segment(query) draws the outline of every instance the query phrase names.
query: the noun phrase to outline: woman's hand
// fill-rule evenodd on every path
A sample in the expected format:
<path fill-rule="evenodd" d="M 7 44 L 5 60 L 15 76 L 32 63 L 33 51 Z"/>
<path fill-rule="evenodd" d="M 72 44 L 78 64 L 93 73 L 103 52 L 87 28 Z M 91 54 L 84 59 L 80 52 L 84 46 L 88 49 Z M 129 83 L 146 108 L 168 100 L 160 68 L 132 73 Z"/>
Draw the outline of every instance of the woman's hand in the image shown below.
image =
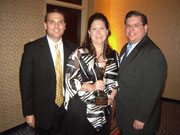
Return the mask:
<path fill-rule="evenodd" d="M 83 84 L 80 90 L 83 91 L 91 91 L 102 90 L 102 92 L 105 88 L 105 85 L 103 81 L 101 80 L 97 80 L 94 84 L 84 83 Z"/>
<path fill-rule="evenodd" d="M 113 105 L 113 103 L 114 99 L 112 98 L 108 98 L 108 105 Z"/>
<path fill-rule="evenodd" d="M 105 85 L 103 80 L 98 80 L 92 85 L 92 89 L 95 90 L 102 90 L 102 92 L 105 88 Z"/>
<path fill-rule="evenodd" d="M 114 89 L 111 94 L 108 98 L 108 105 L 113 105 L 114 99 L 117 93 L 117 89 Z"/>

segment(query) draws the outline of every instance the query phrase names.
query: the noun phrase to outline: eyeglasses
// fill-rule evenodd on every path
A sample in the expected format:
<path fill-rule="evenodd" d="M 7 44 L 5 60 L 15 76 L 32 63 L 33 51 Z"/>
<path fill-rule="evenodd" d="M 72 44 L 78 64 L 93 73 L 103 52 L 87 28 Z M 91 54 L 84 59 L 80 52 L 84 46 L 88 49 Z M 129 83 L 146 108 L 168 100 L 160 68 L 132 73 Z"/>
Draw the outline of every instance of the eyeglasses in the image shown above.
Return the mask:
<path fill-rule="evenodd" d="M 135 28 L 140 28 L 138 27 L 143 26 L 143 24 L 134 24 L 132 25 L 126 24 L 126 28 L 132 28 L 130 27 Z"/>

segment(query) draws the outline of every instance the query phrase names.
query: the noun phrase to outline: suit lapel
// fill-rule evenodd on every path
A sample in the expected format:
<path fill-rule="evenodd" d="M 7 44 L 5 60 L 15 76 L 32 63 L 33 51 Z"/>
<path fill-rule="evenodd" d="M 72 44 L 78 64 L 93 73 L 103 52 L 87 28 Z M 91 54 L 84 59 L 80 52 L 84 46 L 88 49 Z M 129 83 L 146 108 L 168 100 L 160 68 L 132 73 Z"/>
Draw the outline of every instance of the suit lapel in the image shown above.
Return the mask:
<path fill-rule="evenodd" d="M 64 67 L 67 63 L 69 51 L 68 47 L 66 46 L 68 46 L 66 42 L 64 41 L 63 41 L 64 55 Z"/>
<path fill-rule="evenodd" d="M 46 60 L 47 58 L 47 65 L 44 66 L 48 66 L 51 67 L 51 68 L 54 73 L 55 76 L 55 70 L 53 61 L 51 53 L 48 42 L 46 37 L 44 37 L 42 41 L 40 46 L 41 48 L 41 52 L 45 58 Z"/>
<path fill-rule="evenodd" d="M 69 55 L 71 54 L 71 50 L 69 44 L 67 42 L 63 40 L 64 56 L 64 74 L 66 71 L 66 63 L 67 65 Z M 65 78 L 65 73 L 64 76 Z"/>
<path fill-rule="evenodd" d="M 121 71 L 125 70 L 123 69 L 127 67 L 130 61 L 134 59 L 135 56 L 136 58 L 136 56 L 142 48 L 144 43 L 147 39 L 147 36 L 145 36 L 136 46 L 128 56 L 121 64 L 120 67 L 120 71 Z M 125 50 L 124 52 L 122 48 L 123 53 L 122 51 L 120 55 L 121 55 L 121 57 L 126 50 L 126 46 L 124 50 Z M 127 44 L 126 45 L 127 47 Z"/>
<path fill-rule="evenodd" d="M 121 52 L 120 53 L 120 57 L 122 57 L 122 56 L 125 52 L 127 48 L 128 43 L 123 46 L 125 47 L 123 47 Z"/>

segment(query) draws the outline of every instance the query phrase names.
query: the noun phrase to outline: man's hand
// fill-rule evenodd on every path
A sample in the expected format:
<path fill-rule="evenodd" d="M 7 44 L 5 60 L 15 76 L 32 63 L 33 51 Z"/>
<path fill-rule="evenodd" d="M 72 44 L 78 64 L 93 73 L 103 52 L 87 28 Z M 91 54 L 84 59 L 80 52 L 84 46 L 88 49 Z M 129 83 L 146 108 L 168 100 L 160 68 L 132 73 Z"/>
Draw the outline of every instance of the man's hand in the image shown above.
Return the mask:
<path fill-rule="evenodd" d="M 142 122 L 137 120 L 134 120 L 133 127 L 137 130 L 143 129 L 145 124 L 145 123 Z"/>
<path fill-rule="evenodd" d="M 35 128 L 35 119 L 34 115 L 29 115 L 27 116 L 26 117 L 26 121 L 30 127 Z"/>

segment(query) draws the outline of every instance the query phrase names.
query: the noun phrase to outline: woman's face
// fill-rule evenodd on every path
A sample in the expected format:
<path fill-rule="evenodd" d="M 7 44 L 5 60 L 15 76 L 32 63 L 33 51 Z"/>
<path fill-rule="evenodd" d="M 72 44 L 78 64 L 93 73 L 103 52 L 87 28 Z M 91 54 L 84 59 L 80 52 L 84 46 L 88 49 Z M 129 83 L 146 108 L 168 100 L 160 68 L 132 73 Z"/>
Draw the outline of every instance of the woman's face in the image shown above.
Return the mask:
<path fill-rule="evenodd" d="M 95 45 L 103 45 L 104 47 L 104 43 L 108 35 L 108 30 L 105 25 L 103 21 L 101 20 L 94 20 L 94 21 L 91 25 L 90 30 L 89 28 L 88 32 L 93 44 L 93 45 L 97 46 Z"/>

